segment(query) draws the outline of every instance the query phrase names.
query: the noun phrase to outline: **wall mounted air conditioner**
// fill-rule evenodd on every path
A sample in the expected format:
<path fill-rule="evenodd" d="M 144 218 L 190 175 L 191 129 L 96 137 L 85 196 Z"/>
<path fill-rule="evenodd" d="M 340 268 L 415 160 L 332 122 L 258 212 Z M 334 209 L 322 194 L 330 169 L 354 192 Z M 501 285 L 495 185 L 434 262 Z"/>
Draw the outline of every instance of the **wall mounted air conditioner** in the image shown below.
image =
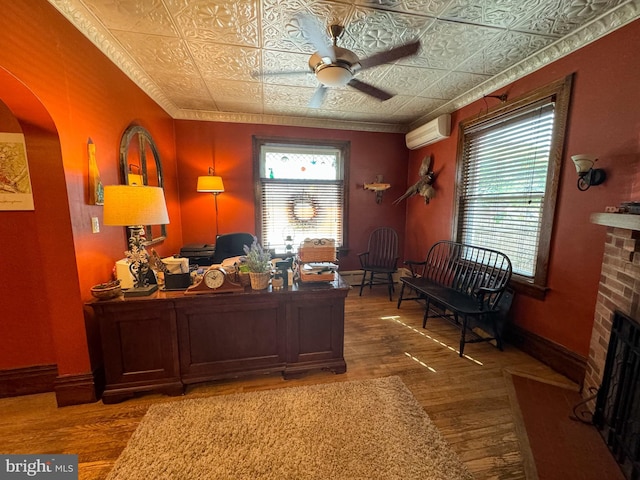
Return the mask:
<path fill-rule="evenodd" d="M 413 150 L 436 142 L 442 139 L 449 137 L 451 126 L 451 118 L 450 114 L 444 114 L 406 134 L 406 144 L 408 148 Z"/>

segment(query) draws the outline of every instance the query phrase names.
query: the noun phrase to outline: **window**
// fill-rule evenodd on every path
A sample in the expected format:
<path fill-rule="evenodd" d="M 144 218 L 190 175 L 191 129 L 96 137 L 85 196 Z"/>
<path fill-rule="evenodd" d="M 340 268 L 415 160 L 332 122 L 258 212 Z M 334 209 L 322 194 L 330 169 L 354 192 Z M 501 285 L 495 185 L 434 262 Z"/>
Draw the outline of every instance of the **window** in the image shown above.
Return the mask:
<path fill-rule="evenodd" d="M 348 196 L 346 190 L 346 177 L 349 149 L 349 142 L 309 141 L 261 138 L 254 137 L 254 165 L 257 182 L 256 203 L 257 221 L 256 230 L 259 234 L 263 245 L 278 252 L 285 252 L 287 244 L 292 244 L 295 249 L 306 238 L 330 238 L 335 240 L 337 246 L 344 248 L 346 244 L 346 200 Z"/>
<path fill-rule="evenodd" d="M 455 237 L 461 242 L 495 249 L 504 252 L 512 262 L 515 282 L 533 287 L 530 291 L 545 292 L 547 268 L 565 128 L 572 77 L 567 77 L 524 98 L 505 105 L 481 118 L 461 123 L 461 146 L 458 167 L 457 212 Z"/>

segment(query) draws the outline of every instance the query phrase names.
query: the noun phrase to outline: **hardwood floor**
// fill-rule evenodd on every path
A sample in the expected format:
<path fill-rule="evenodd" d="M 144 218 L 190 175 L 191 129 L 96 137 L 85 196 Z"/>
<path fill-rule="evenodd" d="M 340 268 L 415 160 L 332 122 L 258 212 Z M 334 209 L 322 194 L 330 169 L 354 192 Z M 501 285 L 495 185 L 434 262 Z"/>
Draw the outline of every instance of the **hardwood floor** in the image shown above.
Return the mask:
<path fill-rule="evenodd" d="M 366 290 L 360 298 L 355 287 L 346 299 L 345 332 L 345 354 L 347 373 L 340 375 L 320 371 L 308 373 L 300 378 L 285 381 L 277 374 L 231 380 L 192 386 L 186 392 L 187 397 L 207 396 L 318 383 L 335 382 L 398 375 L 413 393 L 450 444 L 477 479 L 525 479 L 523 461 L 503 371 L 507 369 L 526 375 L 563 383 L 572 383 L 534 359 L 507 344 L 503 353 L 488 343 L 468 344 L 465 349 L 468 358 L 460 358 L 456 352 L 460 332 L 444 320 L 433 319 L 422 329 L 422 308 L 415 302 L 404 302 L 400 310 L 388 299 L 386 287 L 375 287 L 372 291 Z M 183 397 L 168 397 L 160 395 L 144 395 L 112 406 L 99 403 L 57 408 L 53 393 L 0 399 L 0 452 L 5 454 L 16 453 L 75 453 L 79 455 L 79 479 L 104 479 L 149 406 L 156 402 L 176 401 Z"/>

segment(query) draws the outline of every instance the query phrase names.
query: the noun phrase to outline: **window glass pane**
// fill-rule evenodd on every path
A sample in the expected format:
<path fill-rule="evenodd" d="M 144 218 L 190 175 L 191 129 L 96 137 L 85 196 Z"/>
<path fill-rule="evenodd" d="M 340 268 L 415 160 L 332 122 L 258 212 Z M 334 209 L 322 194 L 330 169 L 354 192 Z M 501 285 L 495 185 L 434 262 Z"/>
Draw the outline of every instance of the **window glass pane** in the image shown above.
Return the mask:
<path fill-rule="evenodd" d="M 339 165 L 339 151 L 334 149 L 308 148 L 288 149 L 264 146 L 263 151 L 261 170 L 261 178 L 278 179 L 301 179 L 332 180 L 341 179 Z"/>
<path fill-rule="evenodd" d="M 464 134 L 463 171 L 462 185 L 459 201 L 459 240 L 465 243 L 496 249 L 506 254 L 512 262 L 514 273 L 531 278 L 535 275 L 545 195 L 554 122 L 554 106 L 551 101 L 530 110 L 511 115 L 489 126 L 479 126 Z"/>

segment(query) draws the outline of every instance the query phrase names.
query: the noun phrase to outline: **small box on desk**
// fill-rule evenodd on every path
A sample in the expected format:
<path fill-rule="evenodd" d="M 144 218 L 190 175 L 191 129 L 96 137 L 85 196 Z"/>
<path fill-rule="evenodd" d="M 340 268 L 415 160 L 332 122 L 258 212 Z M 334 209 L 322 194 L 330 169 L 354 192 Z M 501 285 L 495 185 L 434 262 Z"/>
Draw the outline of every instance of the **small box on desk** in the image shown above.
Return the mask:
<path fill-rule="evenodd" d="M 164 273 L 165 290 L 183 290 L 187 288 L 191 285 L 191 277 L 190 273 Z"/>

